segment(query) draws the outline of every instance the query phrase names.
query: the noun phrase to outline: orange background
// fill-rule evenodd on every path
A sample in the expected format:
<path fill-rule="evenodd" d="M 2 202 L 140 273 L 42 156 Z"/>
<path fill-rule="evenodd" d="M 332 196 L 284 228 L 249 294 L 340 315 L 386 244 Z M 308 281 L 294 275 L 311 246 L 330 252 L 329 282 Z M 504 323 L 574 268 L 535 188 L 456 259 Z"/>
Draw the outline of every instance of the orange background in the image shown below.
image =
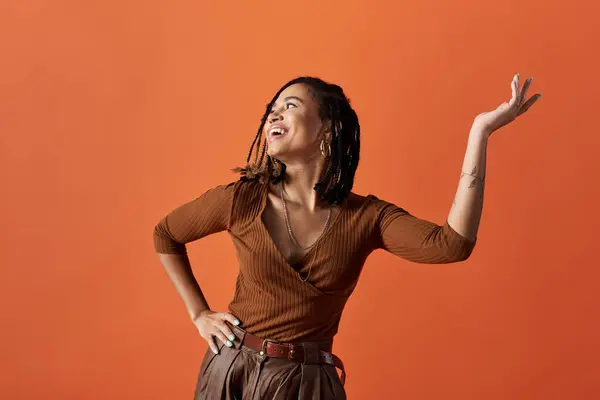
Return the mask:
<path fill-rule="evenodd" d="M 509 99 L 512 74 L 535 77 L 530 93 L 543 92 L 543 97 L 523 118 L 495 133 L 489 144 L 485 207 L 477 247 L 466 263 L 441 266 L 412 264 L 383 252 L 373 253 L 344 314 L 335 348 L 348 368 L 347 390 L 350 399 L 600 399 L 598 216 L 598 70 L 599 6 L 594 1 L 475 1 L 375 2 L 361 1 L 243 2 L 105 0 L 101 1 L 15 1 L 0 2 L 0 177 L 2 181 L 2 308 L 0 392 L 3 399 L 191 399 L 201 358 L 206 348 L 153 252 L 151 233 L 155 223 L 167 212 L 211 187 L 236 179 L 228 170 L 243 163 L 266 103 L 286 80 L 308 73 L 341 84 L 361 118 L 363 144 L 355 191 L 393 201 L 418 216 L 443 224 L 455 193 L 472 118 Z M 226 235 L 221 233 L 189 245 L 192 264 L 213 309 L 224 310 L 233 293 L 237 267 L 233 247 Z"/>

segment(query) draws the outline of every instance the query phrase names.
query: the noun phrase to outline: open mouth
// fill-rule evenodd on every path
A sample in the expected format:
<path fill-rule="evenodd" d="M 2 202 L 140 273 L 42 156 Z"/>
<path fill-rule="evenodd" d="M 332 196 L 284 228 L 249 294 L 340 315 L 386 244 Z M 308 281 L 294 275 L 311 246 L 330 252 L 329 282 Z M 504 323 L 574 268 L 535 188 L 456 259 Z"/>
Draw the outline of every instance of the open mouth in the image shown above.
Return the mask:
<path fill-rule="evenodd" d="M 268 139 L 269 142 L 280 138 L 286 134 L 287 134 L 287 129 L 285 129 L 281 127 L 274 127 L 269 130 Z"/>

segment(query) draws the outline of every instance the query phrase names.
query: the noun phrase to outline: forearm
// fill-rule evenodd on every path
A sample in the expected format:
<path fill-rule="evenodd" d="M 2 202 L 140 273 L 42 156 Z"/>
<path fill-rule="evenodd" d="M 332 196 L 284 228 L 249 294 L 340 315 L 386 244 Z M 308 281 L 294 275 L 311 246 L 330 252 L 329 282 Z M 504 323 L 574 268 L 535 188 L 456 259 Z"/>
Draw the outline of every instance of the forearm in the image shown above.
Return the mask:
<path fill-rule="evenodd" d="M 159 259 L 180 297 L 184 303 L 190 317 L 193 321 L 202 311 L 209 309 L 207 302 L 193 274 L 189 260 L 188 255 L 168 254 L 163 254 L 159 253 Z"/>
<path fill-rule="evenodd" d="M 451 227 L 462 236 L 473 241 L 476 239 L 482 213 L 483 206 L 486 168 L 486 156 L 488 139 L 488 135 L 484 132 L 477 128 L 473 127 L 470 132 L 465 156 L 462 168 L 457 191 L 450 211 L 448 217 L 448 222 Z"/>

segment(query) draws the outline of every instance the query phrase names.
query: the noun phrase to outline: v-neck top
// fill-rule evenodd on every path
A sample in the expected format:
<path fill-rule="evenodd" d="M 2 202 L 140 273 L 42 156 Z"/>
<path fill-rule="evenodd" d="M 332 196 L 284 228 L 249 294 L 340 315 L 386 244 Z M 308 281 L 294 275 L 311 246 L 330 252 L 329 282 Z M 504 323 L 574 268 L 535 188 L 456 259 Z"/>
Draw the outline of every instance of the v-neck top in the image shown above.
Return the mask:
<path fill-rule="evenodd" d="M 441 225 L 416 217 L 404 209 L 371 195 L 363 196 L 351 193 L 341 206 L 340 210 L 315 244 L 298 263 L 290 265 L 276 246 L 262 220 L 262 215 L 268 200 L 268 183 L 241 180 L 209 189 L 197 198 L 171 211 L 154 227 L 154 246 L 157 253 L 186 254 L 186 244 L 217 232 L 227 231 L 233 241 L 239 264 L 239 269 L 234 296 L 228 310 L 241 321 L 241 326 L 249 332 L 261 337 L 283 342 L 321 341 L 332 340 L 337 331 L 343 310 L 356 285 L 366 259 L 375 249 L 382 249 L 402 258 L 417 263 L 442 264 L 464 261 L 470 256 L 476 243 L 460 235 L 446 222 Z"/>

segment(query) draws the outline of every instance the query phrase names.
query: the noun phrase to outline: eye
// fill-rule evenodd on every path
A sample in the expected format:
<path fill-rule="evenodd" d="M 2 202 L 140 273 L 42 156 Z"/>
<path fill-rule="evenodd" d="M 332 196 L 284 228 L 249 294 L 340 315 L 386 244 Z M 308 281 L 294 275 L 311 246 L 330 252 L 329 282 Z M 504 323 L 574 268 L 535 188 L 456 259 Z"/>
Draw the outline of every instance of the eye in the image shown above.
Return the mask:
<path fill-rule="evenodd" d="M 289 109 L 289 106 L 293 106 L 293 108 L 294 108 L 298 107 L 293 103 L 289 102 L 285 104 L 285 108 L 286 110 Z"/>

